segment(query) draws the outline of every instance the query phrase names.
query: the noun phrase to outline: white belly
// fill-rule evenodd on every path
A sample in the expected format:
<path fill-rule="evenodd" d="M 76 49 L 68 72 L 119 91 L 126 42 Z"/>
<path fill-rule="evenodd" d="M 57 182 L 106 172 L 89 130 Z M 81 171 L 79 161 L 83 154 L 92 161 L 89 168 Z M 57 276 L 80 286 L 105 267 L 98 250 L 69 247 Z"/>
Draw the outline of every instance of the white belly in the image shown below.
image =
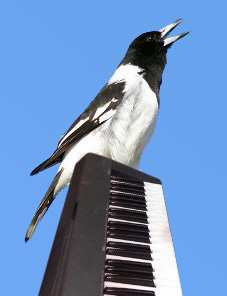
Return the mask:
<path fill-rule="evenodd" d="M 145 147 L 148 143 L 153 133 L 158 113 L 158 103 L 156 95 L 150 88 L 145 80 L 141 79 L 137 84 L 136 87 L 129 89 L 126 100 L 120 105 L 118 110 L 111 120 L 109 128 L 109 147 L 111 158 L 130 166 L 137 167 L 139 166 L 140 157 Z"/>

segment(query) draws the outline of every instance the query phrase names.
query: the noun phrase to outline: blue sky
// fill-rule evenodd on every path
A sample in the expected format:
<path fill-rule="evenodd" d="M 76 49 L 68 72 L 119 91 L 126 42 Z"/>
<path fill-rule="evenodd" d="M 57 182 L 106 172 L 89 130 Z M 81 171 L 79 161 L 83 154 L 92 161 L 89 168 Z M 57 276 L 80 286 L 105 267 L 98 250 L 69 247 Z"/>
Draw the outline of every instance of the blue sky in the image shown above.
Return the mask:
<path fill-rule="evenodd" d="M 219 295 L 227 295 L 226 278 L 227 255 L 226 222 L 227 191 L 226 187 L 227 171 L 226 111 L 227 107 L 226 88 L 226 54 L 227 50 L 226 33 L 226 1 L 167 1 L 163 2 L 126 0 L 122 1 L 85 1 L 78 3 L 74 1 L 16 1 L 8 0 L 0 3 L 0 46 L 1 150 L 1 179 L 2 183 L 1 199 L 0 231 L 2 240 L 1 247 L 1 287 L 2 295 L 15 295 L 32 296 L 38 294 L 67 190 L 61 192 L 40 224 L 32 240 L 25 244 L 24 237 L 31 218 L 56 172 L 56 166 L 34 177 L 29 176 L 29 172 L 53 152 L 60 137 L 85 108 L 111 76 L 124 55 L 131 41 L 143 32 L 159 29 L 181 17 L 185 21 L 173 32 L 180 33 L 190 30 L 190 34 L 175 44 L 168 53 L 168 62 L 164 73 L 160 96 L 161 106 L 156 128 L 153 136 L 142 157 L 141 170 L 162 180 L 182 286 L 184 296 Z"/>

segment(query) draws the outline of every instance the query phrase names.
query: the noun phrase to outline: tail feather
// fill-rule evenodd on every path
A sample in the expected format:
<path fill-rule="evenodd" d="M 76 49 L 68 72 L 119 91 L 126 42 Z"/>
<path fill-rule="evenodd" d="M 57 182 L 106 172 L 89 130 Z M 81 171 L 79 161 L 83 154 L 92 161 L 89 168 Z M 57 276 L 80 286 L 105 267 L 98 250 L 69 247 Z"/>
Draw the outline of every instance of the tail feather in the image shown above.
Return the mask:
<path fill-rule="evenodd" d="M 52 166 L 60 162 L 61 162 L 62 158 L 62 156 L 60 156 L 57 158 L 53 159 L 52 156 L 46 160 L 33 170 L 30 174 L 32 176 Z"/>
<path fill-rule="evenodd" d="M 63 167 L 57 174 L 51 184 L 49 188 L 41 202 L 31 222 L 26 234 L 25 238 L 25 242 L 27 242 L 32 236 L 38 224 L 41 220 L 50 206 L 54 199 L 56 194 L 54 194 L 55 189 L 61 175 L 63 171 Z"/>

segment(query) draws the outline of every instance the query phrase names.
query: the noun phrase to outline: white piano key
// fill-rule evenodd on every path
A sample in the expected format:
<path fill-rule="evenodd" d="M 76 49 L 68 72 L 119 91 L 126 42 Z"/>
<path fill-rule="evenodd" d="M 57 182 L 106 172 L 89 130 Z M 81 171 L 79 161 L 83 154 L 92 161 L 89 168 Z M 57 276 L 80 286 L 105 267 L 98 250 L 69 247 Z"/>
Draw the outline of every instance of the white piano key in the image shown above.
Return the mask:
<path fill-rule="evenodd" d="M 110 218 L 109 217 L 108 221 L 122 222 L 126 222 L 132 224 L 145 225 L 149 225 L 146 223 L 144 223 L 132 221 L 127 221 L 122 219 Z M 161 223 L 167 220 L 160 218 L 162 217 L 156 217 L 158 218 L 154 218 L 150 221 L 152 221 L 152 223 Z"/>
<path fill-rule="evenodd" d="M 104 287 L 112 287 L 121 288 L 136 289 L 146 291 L 154 291 L 156 296 L 182 296 L 182 293 L 180 288 L 178 287 L 171 287 L 165 286 L 167 287 L 151 287 L 135 285 L 126 284 L 110 282 L 105 282 L 104 285 Z"/>
<path fill-rule="evenodd" d="M 146 204 L 152 206 L 150 205 L 163 206 L 165 205 L 164 200 L 163 200 L 159 198 L 157 200 L 151 199 L 146 199 Z"/>
<path fill-rule="evenodd" d="M 166 279 L 154 279 L 154 282 L 156 286 L 161 287 L 167 287 L 165 286 L 172 287 L 181 288 L 179 281 L 174 281 Z"/>
<path fill-rule="evenodd" d="M 149 246 L 151 250 L 151 252 L 155 251 L 155 252 L 159 250 L 160 252 L 163 248 L 163 250 L 174 248 L 173 247 L 171 244 L 163 244 L 163 243 L 161 244 L 145 243 L 134 241 L 125 240 L 121 239 L 111 238 L 107 238 L 107 242 L 126 243 L 133 244 L 131 245 L 136 244 L 143 246 Z"/>
<path fill-rule="evenodd" d="M 157 207 L 151 206 L 147 206 L 147 209 L 145 210 L 133 209 L 134 212 L 142 213 L 146 213 L 148 217 L 148 218 L 158 216 L 162 216 L 162 215 L 166 216 L 167 214 L 166 209 L 160 206 L 155 206 Z M 115 209 L 130 210 L 130 208 L 122 206 L 110 205 L 109 208 L 111 209 Z"/>
<path fill-rule="evenodd" d="M 163 280 L 167 279 L 168 280 L 175 281 L 179 283 L 179 277 L 177 273 L 177 270 L 173 268 L 167 268 L 166 266 L 166 268 L 162 270 L 160 269 L 154 271 L 153 273 L 155 278 L 161 279 Z"/>
<path fill-rule="evenodd" d="M 160 236 L 153 236 L 152 238 L 152 242 L 150 239 L 150 243 L 147 243 L 153 246 L 154 244 L 154 247 L 156 243 L 159 244 L 163 243 L 164 244 L 170 243 L 170 239 L 167 237 L 161 237 L 160 239 Z M 141 243 L 141 242 L 129 240 L 127 239 L 128 238 L 124 239 L 120 238 L 122 239 L 115 239 L 116 243 L 118 241 L 120 242 L 121 241 L 125 243 L 130 243 L 128 244 L 133 243 L 131 244 L 136 243 Z"/>
<path fill-rule="evenodd" d="M 119 256 L 111 255 L 107 254 L 106 257 L 106 259 L 117 260 L 123 260 L 133 262 L 148 263 L 152 265 L 153 267 L 154 261 L 152 260 L 147 260 L 135 258 Z M 166 267 L 171 268 L 175 268 L 175 262 L 174 262 L 170 260 L 156 260 L 156 263 L 158 266 L 160 268 Z"/>

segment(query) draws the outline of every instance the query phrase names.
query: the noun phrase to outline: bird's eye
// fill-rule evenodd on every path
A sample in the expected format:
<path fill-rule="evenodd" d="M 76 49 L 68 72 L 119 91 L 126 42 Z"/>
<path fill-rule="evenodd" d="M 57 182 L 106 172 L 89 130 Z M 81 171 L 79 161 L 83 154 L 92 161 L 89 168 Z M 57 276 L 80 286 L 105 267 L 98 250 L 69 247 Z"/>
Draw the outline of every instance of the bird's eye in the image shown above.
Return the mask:
<path fill-rule="evenodd" d="M 149 35 L 147 38 L 147 41 L 151 41 L 152 39 L 151 35 L 150 37 Z"/>

